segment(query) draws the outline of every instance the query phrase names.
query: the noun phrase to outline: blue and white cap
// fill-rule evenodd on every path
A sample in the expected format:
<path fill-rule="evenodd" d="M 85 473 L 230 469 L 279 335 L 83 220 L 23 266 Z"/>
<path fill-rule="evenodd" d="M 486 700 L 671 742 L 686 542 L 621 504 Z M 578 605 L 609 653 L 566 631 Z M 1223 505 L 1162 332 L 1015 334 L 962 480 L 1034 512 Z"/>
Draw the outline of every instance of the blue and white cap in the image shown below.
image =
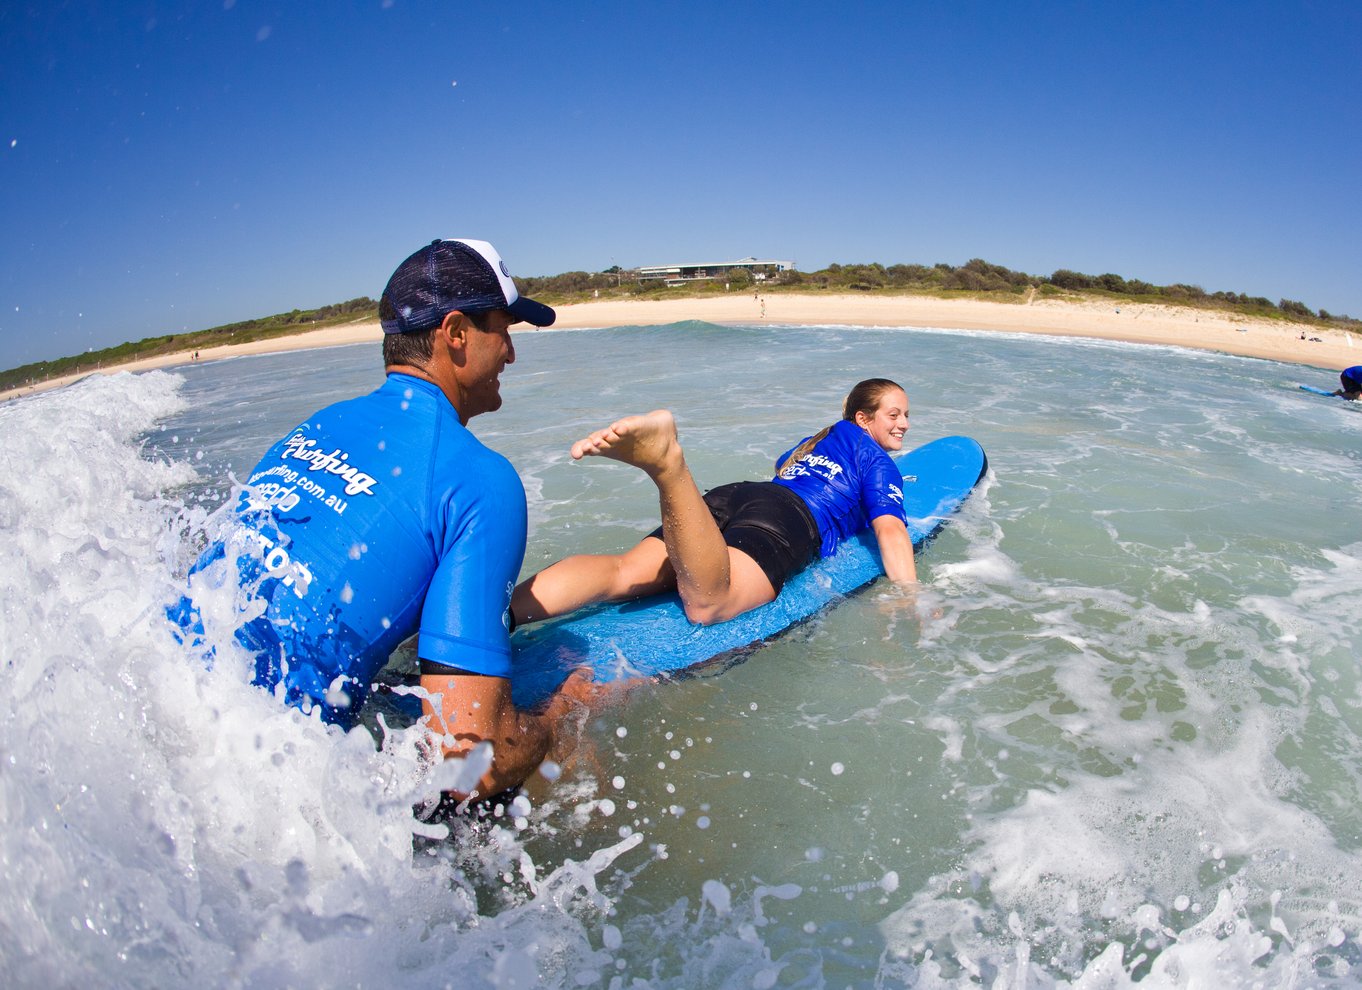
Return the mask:
<path fill-rule="evenodd" d="M 438 239 L 414 253 L 398 266 L 385 288 L 380 303 L 380 319 L 384 333 L 402 333 L 425 330 L 438 326 L 449 312 L 457 310 L 467 315 L 499 309 L 507 309 L 517 322 L 522 321 L 541 327 L 551 325 L 557 316 L 552 308 L 520 295 L 505 263 L 492 245 L 482 239 Z"/>

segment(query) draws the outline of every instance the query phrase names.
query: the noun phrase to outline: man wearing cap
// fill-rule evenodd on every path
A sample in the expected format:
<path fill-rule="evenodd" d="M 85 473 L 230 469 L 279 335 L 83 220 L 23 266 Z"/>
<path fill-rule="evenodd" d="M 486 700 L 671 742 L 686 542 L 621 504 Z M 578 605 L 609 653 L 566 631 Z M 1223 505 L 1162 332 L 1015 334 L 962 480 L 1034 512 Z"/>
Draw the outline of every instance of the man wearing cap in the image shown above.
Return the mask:
<path fill-rule="evenodd" d="M 229 548 L 216 547 L 194 568 L 202 573 L 213 560 L 236 559 L 240 586 L 252 590 L 247 608 L 264 612 L 238 629 L 235 637 L 257 657 L 254 680 L 291 704 L 343 725 L 352 724 L 375 676 L 398 644 L 417 632 L 425 717 L 449 756 L 465 756 L 483 740 L 492 743 L 493 760 L 473 792 L 486 797 L 522 782 L 543 760 L 553 740 L 553 724 L 590 693 L 588 677 L 574 676 L 540 713 L 517 711 L 510 700 L 509 602 L 526 547 L 526 500 L 522 483 L 508 460 L 481 444 L 465 427 L 471 418 L 500 408 L 499 374 L 516 357 L 508 327 L 522 321 L 547 327 L 555 311 L 520 295 L 499 253 L 484 240 L 437 240 L 401 262 L 389 281 L 380 302 L 386 382 L 374 392 L 321 409 L 273 445 L 253 471 L 237 511 L 241 524 Z"/>

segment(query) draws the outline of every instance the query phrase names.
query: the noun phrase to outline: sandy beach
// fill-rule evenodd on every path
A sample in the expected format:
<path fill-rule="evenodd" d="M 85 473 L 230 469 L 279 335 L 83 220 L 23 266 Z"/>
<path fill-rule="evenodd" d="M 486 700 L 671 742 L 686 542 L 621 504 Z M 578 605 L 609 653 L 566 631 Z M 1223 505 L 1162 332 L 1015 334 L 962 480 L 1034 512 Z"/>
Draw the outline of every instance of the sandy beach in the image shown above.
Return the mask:
<path fill-rule="evenodd" d="M 1362 362 L 1362 338 L 1339 330 L 1163 305 L 1041 300 L 1013 303 L 912 297 L 804 294 L 734 295 L 669 300 L 601 301 L 559 307 L 554 330 L 657 325 L 693 320 L 725 325 L 771 324 L 905 326 L 1013 332 L 1093 338 L 1198 349 L 1305 365 L 1322 371 L 1307 378 L 1320 387 L 1336 387 L 1338 371 Z M 198 362 L 237 356 L 380 341 L 383 333 L 375 320 L 256 342 L 198 350 Z M 194 352 L 186 351 L 99 369 L 96 373 L 133 372 L 191 364 Z M 89 375 L 82 373 L 0 393 L 1 400 L 58 387 Z M 517 332 L 533 332 L 526 325 Z"/>

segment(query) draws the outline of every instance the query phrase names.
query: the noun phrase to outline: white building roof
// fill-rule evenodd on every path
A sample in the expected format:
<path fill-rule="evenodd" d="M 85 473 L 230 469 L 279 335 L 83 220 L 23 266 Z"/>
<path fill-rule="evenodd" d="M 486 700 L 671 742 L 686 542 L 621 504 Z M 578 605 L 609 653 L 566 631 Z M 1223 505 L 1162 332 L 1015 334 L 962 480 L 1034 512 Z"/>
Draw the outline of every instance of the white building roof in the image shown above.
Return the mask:
<path fill-rule="evenodd" d="M 791 269 L 795 268 L 795 262 L 790 260 L 770 259 L 759 259 L 754 256 L 734 261 L 685 263 L 651 266 L 640 266 L 637 271 L 644 272 L 678 271 L 682 269 L 695 269 L 704 268 L 709 269 L 756 265 L 765 265 Z"/>

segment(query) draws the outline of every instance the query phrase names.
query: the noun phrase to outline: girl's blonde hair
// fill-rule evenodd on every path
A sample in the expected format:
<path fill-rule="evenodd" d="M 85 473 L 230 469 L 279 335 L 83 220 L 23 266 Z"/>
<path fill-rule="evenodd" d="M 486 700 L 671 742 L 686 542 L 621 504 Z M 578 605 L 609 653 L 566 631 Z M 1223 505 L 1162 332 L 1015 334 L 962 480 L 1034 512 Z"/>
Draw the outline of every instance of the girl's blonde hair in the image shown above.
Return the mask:
<path fill-rule="evenodd" d="M 884 378 L 874 378 L 860 381 L 853 387 L 844 400 L 842 420 L 854 421 L 858 412 L 872 417 L 878 410 L 883 396 L 891 390 L 905 391 L 897 382 Z M 829 425 L 797 446 L 778 467 L 776 474 L 782 474 L 787 467 L 797 462 L 813 450 L 815 446 L 825 438 L 833 426 Z"/>

